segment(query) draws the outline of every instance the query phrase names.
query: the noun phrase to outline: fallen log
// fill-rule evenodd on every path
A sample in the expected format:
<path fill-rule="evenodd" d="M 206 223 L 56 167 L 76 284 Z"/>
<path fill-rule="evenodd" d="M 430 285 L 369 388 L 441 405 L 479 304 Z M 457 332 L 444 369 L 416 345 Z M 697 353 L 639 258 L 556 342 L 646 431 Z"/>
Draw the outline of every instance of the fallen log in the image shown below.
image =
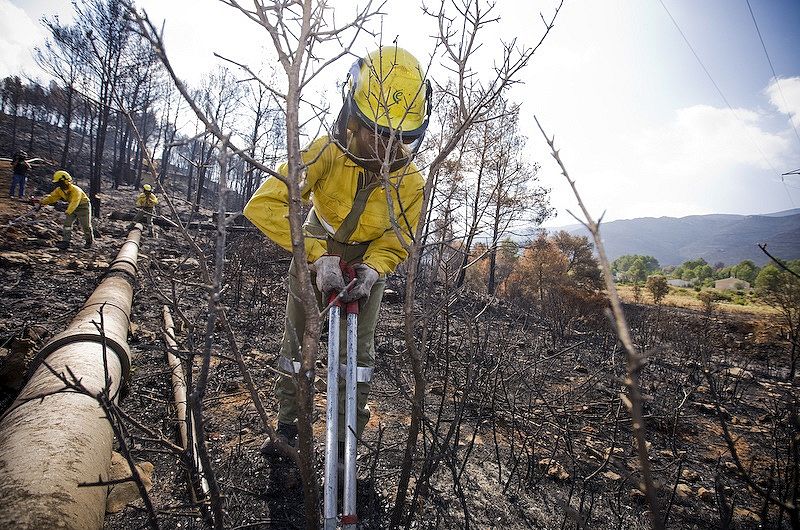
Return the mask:
<path fill-rule="evenodd" d="M 178 349 L 174 333 L 174 322 L 168 307 L 164 306 L 162 311 L 164 324 L 164 338 L 167 347 L 166 352 L 167 360 L 171 373 L 171 380 L 181 445 L 185 451 L 191 445 L 191 453 L 195 468 L 198 472 L 202 472 L 202 465 L 199 459 L 197 449 L 197 437 L 194 431 L 194 425 L 190 411 L 187 415 L 187 392 L 185 380 L 185 375 L 181 361 L 174 353 Z M 208 484 L 205 478 L 201 478 L 199 482 L 200 492 L 204 498 L 208 495 Z M 190 429 L 192 434 L 191 441 L 189 437 Z"/>
<path fill-rule="evenodd" d="M 32 374 L 16 399 L 0 420 L 0 524 L 0 528 L 31 529 L 51 528 L 74 529 L 102 529 L 106 506 L 107 485 L 80 487 L 81 483 L 95 483 L 107 480 L 112 454 L 113 430 L 96 396 L 105 391 L 114 403 L 130 371 L 130 355 L 127 339 L 133 291 L 137 278 L 137 259 L 142 226 L 136 224 L 100 283 L 65 331 L 55 336 L 39 351 L 31 369 Z M 69 383 L 79 381 L 87 393 L 67 388 L 65 380 Z"/>
<path fill-rule="evenodd" d="M 213 230 L 217 230 L 217 224 L 206 221 L 192 221 L 184 224 L 186 229 Z M 114 211 L 110 214 L 109 218 L 113 220 L 128 221 L 133 221 L 136 213 L 128 211 Z M 155 216 L 153 220 L 154 224 L 163 228 L 178 228 L 177 224 L 168 218 L 161 216 Z M 257 229 L 251 225 L 236 225 L 231 225 L 226 228 L 227 232 L 257 232 Z"/>
<path fill-rule="evenodd" d="M 109 218 L 112 220 L 128 221 L 129 222 L 134 220 L 136 215 L 134 211 L 120 211 L 116 210 L 111 212 Z M 163 228 L 179 228 L 176 223 L 165 217 L 157 215 L 153 217 L 153 224 L 154 224 Z"/>

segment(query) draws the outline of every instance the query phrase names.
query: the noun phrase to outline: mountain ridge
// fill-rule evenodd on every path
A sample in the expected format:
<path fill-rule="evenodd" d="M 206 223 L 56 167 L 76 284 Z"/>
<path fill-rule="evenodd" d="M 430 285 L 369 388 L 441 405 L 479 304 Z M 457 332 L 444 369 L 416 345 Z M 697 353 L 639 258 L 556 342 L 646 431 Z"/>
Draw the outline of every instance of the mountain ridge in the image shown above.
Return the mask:
<path fill-rule="evenodd" d="M 749 258 L 760 266 L 770 260 L 757 246 L 765 243 L 770 253 L 779 258 L 788 260 L 800 258 L 800 208 L 766 214 L 720 214 L 692 215 L 678 218 L 672 217 L 648 217 L 610 221 L 601 224 L 601 233 L 610 260 L 629 254 L 649 255 L 656 258 L 662 266 L 680 264 L 688 260 L 702 258 L 711 264 L 721 262 L 731 266 Z M 582 225 L 569 225 L 564 227 L 548 228 L 550 233 L 563 230 L 575 235 L 590 235 Z"/>

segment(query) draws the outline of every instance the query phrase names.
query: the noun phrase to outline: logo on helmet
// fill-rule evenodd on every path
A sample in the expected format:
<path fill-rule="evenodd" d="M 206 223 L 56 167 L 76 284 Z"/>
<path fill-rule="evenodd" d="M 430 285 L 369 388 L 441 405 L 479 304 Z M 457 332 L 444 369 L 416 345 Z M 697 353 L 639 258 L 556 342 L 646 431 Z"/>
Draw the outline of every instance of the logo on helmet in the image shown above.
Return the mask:
<path fill-rule="evenodd" d="M 396 90 L 392 95 L 393 102 L 396 104 L 400 103 L 403 99 L 404 94 L 402 90 Z"/>

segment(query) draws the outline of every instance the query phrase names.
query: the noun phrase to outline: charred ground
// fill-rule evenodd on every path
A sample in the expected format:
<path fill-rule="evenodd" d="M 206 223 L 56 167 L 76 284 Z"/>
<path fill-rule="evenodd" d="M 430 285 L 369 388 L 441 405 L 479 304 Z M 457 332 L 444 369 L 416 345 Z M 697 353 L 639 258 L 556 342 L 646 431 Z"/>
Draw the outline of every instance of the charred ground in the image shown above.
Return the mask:
<path fill-rule="evenodd" d="M 427 332 L 417 339 L 426 345 L 427 415 L 411 488 L 408 525 L 417 528 L 549 528 L 563 527 L 634 528 L 648 526 L 646 507 L 638 487 L 638 460 L 630 436 L 630 421 L 621 399 L 624 355 L 603 315 L 583 321 L 567 334 L 556 335 L 540 315 L 430 281 L 414 310 Z M 718 312 L 707 313 L 642 305 L 625 307 L 638 347 L 650 353 L 642 372 L 648 439 L 661 502 L 670 528 L 791 528 L 787 513 L 765 500 L 757 489 L 790 503 L 797 484 L 796 435 L 797 385 L 785 381 L 785 345 L 770 321 Z M 0 254 L 3 296 L 0 302 L 0 337 L 2 341 L 3 407 L 7 406 L 33 352 L 64 327 L 96 285 L 117 250 L 128 223 L 101 218 L 96 248 L 59 252 L 51 246 L 59 238 L 62 213 L 46 209 L 37 216 L 9 223 L 30 209 L 25 203 L 2 198 L 0 208 Z M 225 503 L 227 528 L 295 528 L 303 525 L 300 477 L 287 460 L 262 458 L 258 449 L 265 435 L 239 371 L 219 330 L 205 404 L 206 435 Z M 205 293 L 197 284 L 198 259 L 176 230 L 160 231 L 142 244 L 131 327 L 132 369 L 128 395 L 120 404 L 126 412 L 170 440 L 176 436 L 170 380 L 162 337 L 162 305 L 170 305 L 178 323 L 179 348 L 190 358 L 199 351 L 205 319 Z M 407 367 L 403 341 L 402 278 L 393 278 L 377 332 L 378 366 L 371 396 L 372 418 L 359 452 L 359 511 L 365 529 L 388 526 L 408 427 L 413 380 Z M 255 232 L 229 235 L 224 300 L 239 344 L 266 405 L 276 412 L 272 391 L 285 302 L 284 278 L 289 256 Z M 135 459 L 154 463 L 152 498 L 163 528 L 206 528 L 203 512 L 188 493 L 187 474 L 177 459 L 130 426 Z M 137 528 L 148 523 L 139 501 L 106 518 L 106 528 Z M 104 197 L 105 211 L 130 208 L 136 191 L 124 188 Z M 319 381 L 314 429 L 320 443 L 324 435 L 324 383 Z M 211 256 L 214 232 L 192 233 Z"/>

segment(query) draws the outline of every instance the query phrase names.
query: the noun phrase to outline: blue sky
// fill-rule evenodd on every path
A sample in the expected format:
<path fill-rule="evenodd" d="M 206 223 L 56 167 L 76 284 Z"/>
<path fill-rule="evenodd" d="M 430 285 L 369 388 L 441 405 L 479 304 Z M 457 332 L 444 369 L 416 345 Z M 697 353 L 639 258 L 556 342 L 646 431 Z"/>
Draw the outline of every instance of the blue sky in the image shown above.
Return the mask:
<path fill-rule="evenodd" d="M 796 43 L 800 42 L 800 10 L 797 2 L 750 1 L 789 105 L 782 113 L 775 104 L 781 95 L 768 91 L 772 76 L 745 0 L 663 1 L 735 111 L 727 107 L 658 0 L 567 3 L 557 32 L 533 70 L 525 91 L 550 134 L 555 134 L 564 162 L 594 214 L 606 213 L 606 220 L 647 216 L 677 216 L 711 213 L 766 213 L 800 206 L 800 178 L 783 185 L 779 173 L 800 167 L 800 142 L 790 124 L 791 117 L 800 128 L 800 55 Z M 542 176 L 552 188 L 555 205 L 577 210 L 563 181 L 559 184 L 556 169 L 541 146 L 534 158 L 543 162 Z M 561 214 L 553 224 L 567 224 L 570 218 Z"/>
<path fill-rule="evenodd" d="M 648 216 L 678 216 L 712 213 L 765 213 L 800 207 L 800 175 L 781 180 L 780 173 L 800 168 L 800 143 L 790 120 L 800 129 L 800 5 L 797 0 L 749 0 L 780 83 L 776 86 L 745 0 L 662 0 L 735 111 L 728 108 L 684 41 L 659 0 L 566 0 L 553 31 L 511 95 L 522 103 L 531 158 L 541 163 L 540 180 L 552 189 L 552 201 L 560 215 L 547 224 L 554 226 L 573 223 L 566 210 L 577 211 L 575 200 L 552 160 L 532 118 L 535 114 L 556 140 L 564 161 L 593 214 L 605 212 L 607 220 Z M 254 65 L 264 56 L 265 33 L 215 0 L 139 0 L 155 20 L 166 19 L 167 48 L 180 74 L 190 82 L 198 82 L 214 63 L 213 50 Z M 58 12 L 67 17 L 71 9 L 67 0 L 0 0 L 0 76 L 23 71 L 35 77 L 29 50 L 44 36 L 36 21 L 44 14 Z M 522 42 L 534 44 L 541 32 L 540 11 L 548 17 L 556 2 L 500 0 L 497 10 L 502 19 L 484 35 L 478 71 L 485 76 L 502 40 L 515 36 Z M 389 0 L 383 26 L 386 41 L 398 34 L 400 44 L 424 58 L 430 46 L 431 25 L 411 0 Z M 320 83 L 329 87 L 342 77 L 350 62 L 343 58 Z M 345 0 L 336 0 L 338 17 L 352 3 Z M 365 50 L 375 44 L 367 39 L 360 43 Z M 431 76 L 441 78 L 443 70 L 435 68 Z M 320 98 L 331 94 L 319 85 Z"/>
<path fill-rule="evenodd" d="M 733 104 L 753 105 L 758 103 L 757 93 L 763 88 L 763 79 L 768 79 L 772 75 L 745 1 L 715 0 L 705 0 L 698 2 L 665 2 L 695 48 L 702 55 L 706 66 Z M 749 0 L 777 75 L 785 77 L 798 75 L 800 55 L 800 2 L 793 0 Z M 670 37 L 677 48 L 683 48 L 682 63 L 691 54 L 675 30 Z M 718 96 L 710 84 L 697 83 L 705 86 L 706 96 L 711 100 Z M 694 66 L 690 60 L 688 66 Z"/>

